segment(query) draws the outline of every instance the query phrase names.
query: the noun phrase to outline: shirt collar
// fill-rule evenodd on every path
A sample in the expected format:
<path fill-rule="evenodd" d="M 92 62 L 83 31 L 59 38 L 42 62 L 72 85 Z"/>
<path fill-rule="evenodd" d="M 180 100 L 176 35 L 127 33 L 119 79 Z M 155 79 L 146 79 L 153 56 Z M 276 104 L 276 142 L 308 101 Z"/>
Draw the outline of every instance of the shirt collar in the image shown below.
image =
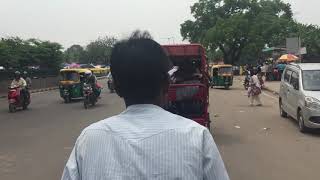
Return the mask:
<path fill-rule="evenodd" d="M 123 114 L 131 112 L 141 113 L 149 110 L 163 110 L 162 108 L 156 105 L 150 104 L 135 104 L 137 105 L 132 105 L 128 106 L 124 112 L 121 113 Z"/>
<path fill-rule="evenodd" d="M 127 107 L 127 110 L 134 109 L 139 109 L 143 108 L 143 109 L 147 108 L 158 109 L 162 109 L 162 108 L 156 105 L 150 104 L 134 104 L 136 105 L 131 105 Z"/>

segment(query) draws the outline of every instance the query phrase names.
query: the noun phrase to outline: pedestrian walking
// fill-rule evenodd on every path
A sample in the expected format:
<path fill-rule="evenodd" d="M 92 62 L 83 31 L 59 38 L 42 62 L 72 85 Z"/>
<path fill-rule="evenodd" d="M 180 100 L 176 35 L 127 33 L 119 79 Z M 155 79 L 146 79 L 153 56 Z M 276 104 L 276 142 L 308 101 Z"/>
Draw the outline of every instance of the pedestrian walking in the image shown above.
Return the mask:
<path fill-rule="evenodd" d="M 265 77 L 266 79 L 267 66 L 264 62 L 261 68 L 261 73 L 262 77 Z"/>
<path fill-rule="evenodd" d="M 272 81 L 273 79 L 273 69 L 272 64 L 267 64 L 266 67 L 266 81 Z"/>
<path fill-rule="evenodd" d="M 63 173 L 62 180 L 112 180 L 116 179 L 127 180 L 170 179 L 215 180 L 230 180 L 213 137 L 208 129 L 193 121 L 166 111 L 162 107 L 165 103 L 170 81 L 169 75 L 170 65 L 169 59 L 160 44 L 151 39 L 146 32 L 142 34 L 136 32 L 130 39 L 118 42 L 113 48 L 111 58 L 111 70 L 115 89 L 118 95 L 124 99 L 126 110 L 119 114 L 96 123 L 86 128 L 78 138 Z"/>
<path fill-rule="evenodd" d="M 260 98 L 260 94 L 262 93 L 260 81 L 258 77 L 256 72 L 253 72 L 250 79 L 250 87 L 248 89 L 248 96 L 250 99 L 250 106 L 254 106 L 254 104 L 255 102 L 257 106 L 262 106 L 261 100 Z"/>
<path fill-rule="evenodd" d="M 276 66 L 277 69 L 279 74 L 278 73 L 278 78 L 276 79 L 280 81 L 283 73 L 286 67 L 286 63 L 284 62 L 279 62 Z"/>

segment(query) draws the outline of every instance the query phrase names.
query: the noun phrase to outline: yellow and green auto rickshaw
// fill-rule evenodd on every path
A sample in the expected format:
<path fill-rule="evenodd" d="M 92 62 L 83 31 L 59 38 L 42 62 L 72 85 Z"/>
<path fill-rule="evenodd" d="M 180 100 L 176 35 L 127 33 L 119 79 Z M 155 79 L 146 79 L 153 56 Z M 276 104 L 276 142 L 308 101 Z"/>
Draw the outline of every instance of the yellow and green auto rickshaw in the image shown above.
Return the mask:
<path fill-rule="evenodd" d="M 233 85 L 233 66 L 231 65 L 226 64 L 222 64 L 220 65 L 216 65 L 212 66 L 210 74 L 211 74 L 211 87 L 225 87 L 225 89 L 229 89 L 229 87 Z"/>
<path fill-rule="evenodd" d="M 86 69 L 63 69 L 61 70 L 60 71 L 60 81 L 59 85 L 60 95 L 64 100 L 66 104 L 67 103 L 71 102 L 71 100 L 75 99 L 79 99 L 84 97 L 83 92 L 84 76 L 85 72 L 86 72 L 90 71 Z"/>

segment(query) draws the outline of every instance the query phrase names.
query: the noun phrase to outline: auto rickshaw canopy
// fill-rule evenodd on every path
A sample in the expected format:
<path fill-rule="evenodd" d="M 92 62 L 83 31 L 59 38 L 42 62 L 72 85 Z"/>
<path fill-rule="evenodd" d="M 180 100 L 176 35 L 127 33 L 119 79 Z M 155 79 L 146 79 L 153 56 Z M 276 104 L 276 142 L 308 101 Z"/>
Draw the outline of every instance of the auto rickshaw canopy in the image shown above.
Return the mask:
<path fill-rule="evenodd" d="M 60 83 L 62 84 L 66 84 L 79 83 L 81 79 L 81 75 L 85 74 L 87 72 L 91 72 L 90 70 L 86 69 L 61 69 L 60 72 Z"/>

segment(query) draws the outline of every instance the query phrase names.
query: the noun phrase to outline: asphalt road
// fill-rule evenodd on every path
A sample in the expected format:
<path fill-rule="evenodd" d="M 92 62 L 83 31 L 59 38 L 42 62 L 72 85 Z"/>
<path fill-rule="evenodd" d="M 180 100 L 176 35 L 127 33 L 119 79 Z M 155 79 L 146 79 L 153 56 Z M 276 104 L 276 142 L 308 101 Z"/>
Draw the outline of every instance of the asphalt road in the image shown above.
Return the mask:
<path fill-rule="evenodd" d="M 214 137 L 218 145 L 232 180 L 281 180 L 285 179 L 296 180 L 305 179 L 303 180 L 320 179 L 317 171 L 320 160 L 318 153 L 320 149 L 320 136 L 318 132 L 305 135 L 298 132 L 297 124 L 293 120 L 280 118 L 278 111 L 277 98 L 269 93 L 262 96 L 264 107 L 248 107 L 248 100 L 242 87 L 236 82 L 236 86 L 229 90 L 217 89 L 211 90 L 210 105 L 211 118 L 214 119 L 213 128 Z M 121 112 L 124 108 L 122 100 L 114 94 L 110 94 L 105 89 L 97 106 L 88 110 L 84 110 L 82 102 L 76 102 L 69 104 L 64 104 L 57 91 L 46 92 L 32 95 L 32 103 L 28 111 L 20 111 L 14 114 L 8 112 L 6 99 L 0 99 L 0 180 L 15 180 L 19 179 L 30 180 L 56 180 L 60 178 L 63 168 L 75 141 L 82 129 L 92 123 Z"/>

